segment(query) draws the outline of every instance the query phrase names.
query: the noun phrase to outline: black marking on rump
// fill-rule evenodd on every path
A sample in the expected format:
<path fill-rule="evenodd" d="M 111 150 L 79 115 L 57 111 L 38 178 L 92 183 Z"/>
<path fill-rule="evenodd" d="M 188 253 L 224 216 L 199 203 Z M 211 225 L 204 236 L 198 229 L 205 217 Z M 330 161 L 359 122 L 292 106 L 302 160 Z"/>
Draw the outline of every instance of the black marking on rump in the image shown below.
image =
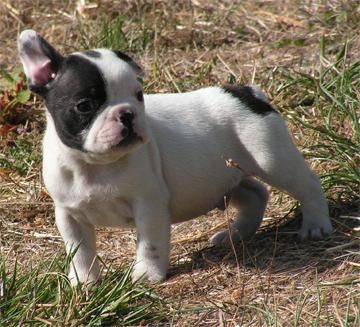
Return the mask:
<path fill-rule="evenodd" d="M 263 100 L 255 96 L 252 86 L 245 86 L 226 84 L 228 85 L 223 86 L 224 91 L 231 94 L 234 97 L 240 100 L 244 104 L 253 112 L 259 115 L 263 116 L 267 115 L 271 113 L 278 113 L 270 104 Z"/>
<path fill-rule="evenodd" d="M 95 58 L 99 58 L 101 57 L 101 53 L 99 51 L 93 50 L 87 50 L 83 52 L 85 54 L 90 57 Z"/>
<path fill-rule="evenodd" d="M 106 86 L 102 75 L 97 66 L 87 59 L 76 55 L 69 55 L 63 62 L 56 78 L 50 85 L 50 87 L 44 96 L 47 107 L 54 121 L 56 130 L 62 142 L 70 147 L 83 151 L 83 139 L 81 132 L 89 128 L 92 123 L 99 114 L 106 100 Z M 80 113 L 75 110 L 76 105 L 79 101 L 84 99 L 93 101 L 94 105 L 92 112 Z"/>

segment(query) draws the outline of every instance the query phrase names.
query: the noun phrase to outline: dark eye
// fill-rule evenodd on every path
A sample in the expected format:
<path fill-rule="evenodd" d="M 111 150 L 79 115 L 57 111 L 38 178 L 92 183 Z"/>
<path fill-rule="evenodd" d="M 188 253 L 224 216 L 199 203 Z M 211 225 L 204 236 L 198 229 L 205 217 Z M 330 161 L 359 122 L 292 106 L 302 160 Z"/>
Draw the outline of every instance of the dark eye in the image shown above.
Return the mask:
<path fill-rule="evenodd" d="M 143 100 L 143 94 L 142 90 L 140 90 L 136 92 L 136 97 L 138 101 L 142 102 Z"/>
<path fill-rule="evenodd" d="M 97 105 L 95 100 L 91 99 L 83 99 L 79 101 L 75 106 L 76 111 L 82 114 L 83 114 L 89 113 L 95 110 Z"/>

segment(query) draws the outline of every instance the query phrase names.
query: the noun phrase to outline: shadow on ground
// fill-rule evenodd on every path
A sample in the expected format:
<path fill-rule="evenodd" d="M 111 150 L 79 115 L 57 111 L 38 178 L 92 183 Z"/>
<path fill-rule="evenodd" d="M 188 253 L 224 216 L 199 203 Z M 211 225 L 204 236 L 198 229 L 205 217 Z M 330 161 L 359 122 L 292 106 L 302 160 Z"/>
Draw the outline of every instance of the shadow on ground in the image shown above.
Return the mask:
<path fill-rule="evenodd" d="M 200 269 L 206 269 L 214 266 L 227 265 L 231 267 L 238 266 L 242 269 L 254 269 L 258 272 L 271 269 L 272 273 L 277 273 L 296 270 L 307 267 L 316 267 L 317 271 L 321 272 L 331 267 L 339 265 L 349 257 L 345 255 L 339 255 L 345 251 L 358 251 L 359 241 L 356 235 L 356 228 L 359 224 L 358 220 L 344 217 L 359 216 L 356 202 L 349 204 L 336 204 L 330 208 L 334 230 L 332 234 L 321 240 L 313 241 L 302 241 L 298 239 L 296 232 L 301 224 L 301 216 L 299 212 L 295 212 L 291 217 L 278 221 L 278 225 L 266 226 L 260 229 L 249 242 L 234 244 L 234 248 L 221 248 L 208 245 L 191 253 L 191 259 L 183 263 L 173 264 L 169 273 L 169 277 L 174 277 Z"/>

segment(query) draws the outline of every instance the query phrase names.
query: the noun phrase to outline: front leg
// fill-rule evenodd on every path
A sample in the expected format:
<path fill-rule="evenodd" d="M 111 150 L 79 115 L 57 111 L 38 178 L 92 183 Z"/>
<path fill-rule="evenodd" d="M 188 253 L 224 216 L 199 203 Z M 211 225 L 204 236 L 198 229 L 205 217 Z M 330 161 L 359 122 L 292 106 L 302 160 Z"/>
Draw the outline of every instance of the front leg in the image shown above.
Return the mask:
<path fill-rule="evenodd" d="M 98 260 L 96 257 L 96 242 L 94 226 L 85 222 L 73 218 L 68 211 L 60 207 L 56 207 L 55 210 L 56 223 L 59 231 L 65 243 L 66 251 L 68 255 L 75 251 L 76 251 L 73 257 L 70 265 L 69 278 L 73 286 L 77 285 L 78 282 L 85 283 L 95 282 L 99 278 L 100 272 Z"/>
<path fill-rule="evenodd" d="M 160 203 L 158 199 L 142 199 L 137 201 L 134 210 L 137 233 L 137 242 L 136 259 L 132 275 L 133 280 L 145 279 L 151 281 L 160 281 L 165 280 L 169 263 L 170 241 L 170 217 L 168 208 L 166 204 Z"/>

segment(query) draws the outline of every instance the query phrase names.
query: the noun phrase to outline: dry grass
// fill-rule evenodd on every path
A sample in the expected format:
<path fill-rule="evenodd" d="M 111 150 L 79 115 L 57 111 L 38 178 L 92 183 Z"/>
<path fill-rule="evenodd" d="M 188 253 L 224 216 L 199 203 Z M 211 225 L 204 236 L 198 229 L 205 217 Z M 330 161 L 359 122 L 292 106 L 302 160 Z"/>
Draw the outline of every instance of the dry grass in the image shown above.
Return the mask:
<path fill-rule="evenodd" d="M 220 84 L 230 80 L 242 83 L 254 82 L 260 84 L 279 107 L 291 108 L 294 103 L 302 100 L 296 92 L 291 94 L 278 91 L 288 82 L 287 76 L 302 73 L 316 75 L 319 67 L 319 38 L 325 34 L 329 44 L 329 56 L 336 55 L 346 39 L 351 40 L 350 59 L 359 58 L 360 41 L 358 30 L 360 11 L 357 1 L 305 1 L 283 0 L 245 1 L 107 1 L 85 2 L 85 6 L 75 7 L 81 1 L 3 0 L 0 5 L 0 64 L 10 70 L 19 65 L 16 50 L 16 38 L 20 30 L 31 27 L 55 44 L 66 54 L 79 46 L 96 45 L 104 41 L 98 38 L 99 26 L 121 15 L 125 39 L 118 44 L 137 58 L 147 73 L 144 83 L 148 92 L 181 91 L 198 88 L 203 85 Z M 156 286 L 157 291 L 169 304 L 169 324 L 176 326 L 343 326 L 353 326 L 360 321 L 360 298 L 359 219 L 359 212 L 355 202 L 346 205 L 339 203 L 333 205 L 332 214 L 336 231 L 330 238 L 317 242 L 299 243 L 294 234 L 297 215 L 293 212 L 286 216 L 295 204 L 287 197 L 273 190 L 263 227 L 250 242 L 237 246 L 236 251 L 213 249 L 206 241 L 221 225 L 224 229 L 234 213 L 230 210 L 225 213 L 214 211 L 196 220 L 174 226 L 170 276 L 168 281 Z M 16 257 L 21 268 L 25 270 L 30 258 L 51 258 L 63 245 L 55 228 L 51 201 L 41 183 L 40 165 L 36 161 L 28 167 L 25 177 L 12 170 L 0 169 L 0 239 L 1 251 L 11 263 Z M 135 241 L 133 231 L 99 229 L 98 237 L 99 253 L 103 260 L 119 267 L 132 261 Z M 27 136 L 34 146 L 33 150 L 38 157 L 43 120 L 41 103 L 35 101 L 31 132 Z M 309 132 L 292 123 L 290 127 L 298 146 L 305 148 L 319 141 Z M 333 167 L 310 159 L 310 164 L 320 173 Z M 9 146 L 4 141 L 0 146 Z"/>

